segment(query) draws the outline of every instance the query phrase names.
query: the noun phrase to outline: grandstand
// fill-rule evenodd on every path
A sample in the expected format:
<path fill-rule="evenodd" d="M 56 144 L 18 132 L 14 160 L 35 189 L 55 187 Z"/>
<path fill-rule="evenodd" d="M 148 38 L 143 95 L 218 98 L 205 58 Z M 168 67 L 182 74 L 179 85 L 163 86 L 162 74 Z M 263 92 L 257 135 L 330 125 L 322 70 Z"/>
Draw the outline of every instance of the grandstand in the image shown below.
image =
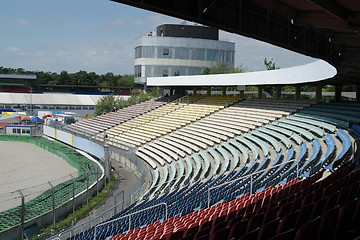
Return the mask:
<path fill-rule="evenodd" d="M 269 221 L 282 227 L 274 228 L 271 236 L 286 234 L 291 238 L 303 234 L 315 218 L 317 225 L 312 230 L 314 234 L 324 234 L 318 230 L 324 228 L 327 211 L 338 205 L 335 222 L 334 234 L 354 234 L 354 225 L 344 226 L 339 223 L 347 203 L 358 206 L 356 197 L 358 193 L 356 185 L 359 173 L 353 171 L 356 163 L 351 163 L 352 146 L 354 139 L 346 126 L 352 126 L 355 130 L 360 121 L 356 117 L 360 111 L 359 105 L 352 104 L 343 108 L 341 114 L 328 114 L 327 109 L 339 107 L 339 103 L 314 104 L 309 102 L 284 100 L 268 101 L 261 99 L 244 100 L 238 97 L 204 96 L 197 95 L 181 98 L 118 124 L 98 132 L 98 138 L 103 138 L 104 134 L 136 150 L 137 157 L 148 165 L 153 177 L 152 184 L 140 199 L 102 223 L 68 239 L 128 239 L 197 239 L 202 236 L 206 239 L 227 239 L 218 237 L 224 234 L 234 237 L 259 236 Z M 351 194 L 346 192 L 342 199 L 333 199 L 332 205 L 322 209 L 314 209 L 317 201 L 341 190 L 339 185 L 330 192 L 323 193 L 322 183 L 336 181 L 335 174 L 340 176 L 352 187 Z M 270 210 L 273 215 L 265 221 L 263 216 Z M 359 215 L 354 214 L 350 217 L 352 225 Z M 319 199 L 306 197 L 311 192 L 311 197 L 316 193 Z M 279 224 L 291 217 L 291 223 Z M 101 115 L 102 120 L 114 114 Z M 287 210 L 281 210 L 284 205 L 292 207 Z M 305 196 L 307 202 L 300 202 Z M 116 141 L 108 141 L 116 146 Z M 307 205 L 306 211 L 301 207 Z"/>
<path fill-rule="evenodd" d="M 320 222 L 327 221 L 323 216 L 335 206 L 339 205 L 336 219 L 344 219 L 342 205 L 352 202 L 354 209 L 357 209 L 358 190 L 353 186 L 351 192 L 329 204 L 335 204 L 323 209 L 307 208 L 305 213 L 301 206 L 310 205 L 315 206 L 318 199 L 314 197 L 311 201 L 306 196 L 317 189 L 323 191 L 320 182 L 335 181 L 333 175 L 340 174 L 349 186 L 358 183 L 358 172 L 354 172 L 356 167 L 352 157 L 355 141 L 354 132 L 359 129 L 360 106 L 356 104 L 327 103 L 319 104 L 307 101 L 248 99 L 242 97 L 196 95 L 181 97 L 174 96 L 155 99 L 67 126 L 67 131 L 80 135 L 91 133 L 90 141 L 105 140 L 105 143 L 115 148 L 121 145 L 128 146 L 122 151 L 132 151 L 137 160 L 144 163 L 151 174 L 152 181 L 135 202 L 131 202 L 129 206 L 101 223 L 68 239 L 103 239 L 111 237 L 115 239 L 182 239 L 196 239 L 201 236 L 207 239 L 219 239 L 219 231 L 232 237 L 260 236 L 261 228 L 273 220 L 279 225 L 289 217 L 294 224 L 282 228 L 278 227 L 272 236 L 288 233 L 292 237 L 302 234 L 304 226 L 316 218 L 319 226 L 313 229 L 314 234 L 320 234 Z M 285 204 L 281 197 L 271 197 L 292 188 L 291 186 L 302 186 L 286 193 L 291 204 L 295 204 L 295 199 L 306 197 L 306 205 L 297 201 L 292 210 L 281 210 Z M 20 223 L 12 220 L 19 209 L 2 213 L 9 221 L 3 227 L 5 231 Z M 336 222 L 339 226 L 334 234 L 342 234 L 357 235 L 354 225 L 343 226 Z M 50 209 L 36 205 L 42 197 L 50 201 L 48 194 L 34 199 L 34 207 L 39 210 L 37 214 L 46 214 Z M 68 183 L 66 188 L 59 184 L 56 193 L 65 196 L 71 194 Z M 339 188 L 320 194 L 323 199 L 339 191 L 351 191 Z M 263 221 L 264 216 L 269 210 L 278 212 L 276 216 Z M 349 219 L 354 222 L 358 215 L 354 214 Z M 242 223 L 243 230 L 233 230 L 240 227 L 237 221 Z M 257 226 L 251 225 L 253 221 L 256 215 Z M 58 197 L 57 206 L 61 206 L 62 202 Z M 339 109 L 335 114 L 328 109 Z M 28 214 L 26 220 L 36 217 Z M 309 211 L 317 211 L 312 216 Z M 312 187 L 308 192 L 303 190 Z M 95 175 L 91 181 L 96 181 Z"/>
<path fill-rule="evenodd" d="M 265 74 L 253 73 L 222 76 L 169 77 L 158 79 L 149 79 L 148 84 L 179 88 L 193 87 L 192 96 L 184 96 L 166 101 L 158 99 L 71 125 L 67 128 L 68 132 L 108 145 L 126 155 L 129 162 L 143 163 L 152 180 L 139 197 L 113 216 L 74 235 L 71 228 L 61 233 L 51 239 L 85 240 L 91 239 L 269 239 L 360 239 L 360 210 L 359 163 L 355 150 L 360 132 L 360 105 L 356 103 L 321 103 L 321 84 L 336 84 L 335 101 L 341 100 L 341 84 L 356 84 L 357 103 L 360 97 L 358 64 L 359 60 L 358 25 L 358 7 L 348 1 L 266 1 L 180 1 L 153 1 L 113 0 L 174 15 L 212 25 L 260 39 L 337 64 L 336 69 L 323 61 L 290 70 L 269 71 Z M 227 97 L 225 86 L 244 85 L 258 85 L 260 99 L 245 99 L 241 89 L 238 97 Z M 316 86 L 315 102 L 301 101 L 301 85 L 311 82 Z M 223 96 L 197 95 L 195 88 L 199 87 L 223 86 Z M 296 84 L 295 101 L 281 99 L 281 85 Z M 268 84 L 277 86 L 275 99 L 261 99 L 263 87 Z M 312 28 L 326 25 L 326 29 Z"/>

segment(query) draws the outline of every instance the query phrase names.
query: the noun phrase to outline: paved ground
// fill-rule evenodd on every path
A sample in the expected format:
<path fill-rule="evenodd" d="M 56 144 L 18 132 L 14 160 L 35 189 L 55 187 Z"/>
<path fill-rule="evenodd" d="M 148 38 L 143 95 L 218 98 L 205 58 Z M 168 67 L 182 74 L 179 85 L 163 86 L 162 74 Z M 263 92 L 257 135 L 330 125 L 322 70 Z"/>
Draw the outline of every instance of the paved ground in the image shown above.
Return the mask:
<path fill-rule="evenodd" d="M 73 232 L 74 235 L 85 230 L 92 226 L 91 224 L 96 224 L 100 222 L 100 217 L 92 223 L 88 221 L 95 218 L 107 210 L 114 206 L 115 201 L 115 197 L 117 197 L 117 201 L 118 203 L 122 202 L 122 196 L 121 192 L 124 191 L 126 192 L 129 187 L 137 180 L 137 178 L 134 173 L 130 170 L 121 166 L 118 162 L 112 160 L 112 166 L 115 170 L 113 172 L 115 176 L 116 182 L 114 189 L 107 198 L 102 201 L 88 216 L 75 223 L 74 226 L 75 227 L 79 226 Z M 113 215 L 114 211 L 112 210 L 105 215 L 105 220 Z M 66 233 L 61 236 L 61 239 L 66 239 L 64 238 L 70 237 L 70 233 Z M 116 211 L 120 211 L 122 207 L 121 203 Z M 82 226 L 83 228 L 82 230 L 81 226 L 83 223 L 87 223 Z"/>
<path fill-rule="evenodd" d="M 0 212 L 20 205 L 21 201 L 17 192 L 21 188 L 27 202 L 44 191 L 50 188 L 48 181 L 52 182 L 54 185 L 72 178 L 68 175 L 72 173 L 75 178 L 77 175 L 77 169 L 73 168 L 65 161 L 61 158 L 33 144 L 24 142 L 0 141 Z"/>

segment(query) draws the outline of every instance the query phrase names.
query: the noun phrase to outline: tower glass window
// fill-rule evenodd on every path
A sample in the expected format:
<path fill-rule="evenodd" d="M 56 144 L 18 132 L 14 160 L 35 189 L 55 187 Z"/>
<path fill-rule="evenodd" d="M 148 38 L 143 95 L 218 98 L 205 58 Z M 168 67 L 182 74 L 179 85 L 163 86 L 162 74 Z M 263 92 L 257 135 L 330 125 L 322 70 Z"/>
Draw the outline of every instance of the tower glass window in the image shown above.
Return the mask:
<path fill-rule="evenodd" d="M 218 41 L 218 30 L 202 26 L 165 24 L 158 27 L 156 35 L 144 36 L 136 40 L 135 55 L 135 65 L 134 70 L 136 83 L 145 83 L 147 77 L 161 77 L 182 75 L 195 75 L 202 74 L 205 68 L 210 68 L 219 63 L 223 64 L 226 63 L 230 68 L 234 67 L 234 62 L 235 44 L 230 42 Z"/>

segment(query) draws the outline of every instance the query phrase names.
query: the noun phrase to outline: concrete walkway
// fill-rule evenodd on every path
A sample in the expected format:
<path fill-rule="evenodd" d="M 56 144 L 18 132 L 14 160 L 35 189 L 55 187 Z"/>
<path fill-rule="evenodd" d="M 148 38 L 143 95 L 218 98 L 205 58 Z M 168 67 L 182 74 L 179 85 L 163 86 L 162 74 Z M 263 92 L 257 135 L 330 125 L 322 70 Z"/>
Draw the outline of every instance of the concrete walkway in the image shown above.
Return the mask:
<path fill-rule="evenodd" d="M 122 190 L 127 194 L 129 193 L 127 191 L 131 186 L 137 179 L 133 171 L 127 168 L 122 167 L 117 161 L 112 160 L 113 171 L 115 178 L 115 185 L 109 196 L 102 201 L 97 207 L 90 212 L 88 216 L 78 221 L 74 225 L 74 227 L 78 227 L 71 233 L 74 235 L 86 230 L 92 226 L 97 224 L 103 220 L 97 217 L 102 214 L 107 210 L 113 207 L 115 202 L 115 197 L 120 205 L 118 206 L 117 211 L 118 212 L 122 210 Z M 109 211 L 104 214 L 104 221 L 110 217 L 114 215 L 114 209 Z M 65 239 L 70 237 L 70 232 L 61 235 L 61 239 Z M 92 222 L 88 220 L 96 219 Z"/>

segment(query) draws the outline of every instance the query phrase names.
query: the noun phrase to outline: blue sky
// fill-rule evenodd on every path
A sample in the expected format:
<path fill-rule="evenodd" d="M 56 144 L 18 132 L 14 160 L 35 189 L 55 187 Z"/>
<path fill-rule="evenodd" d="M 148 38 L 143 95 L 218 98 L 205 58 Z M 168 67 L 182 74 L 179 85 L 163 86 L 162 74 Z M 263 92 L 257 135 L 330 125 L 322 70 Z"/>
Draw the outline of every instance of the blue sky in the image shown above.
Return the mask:
<path fill-rule="evenodd" d="M 106 0 L 10 0 L 2 0 L 0 11 L 0 67 L 23 68 L 27 70 L 59 72 L 63 70 L 70 72 L 76 72 L 82 70 L 103 74 L 107 72 L 112 72 L 116 74 L 133 74 L 135 39 L 155 29 L 158 25 L 168 23 L 180 23 L 181 20 Z M 263 62 L 264 58 L 273 58 L 277 65 L 282 68 L 300 65 L 314 61 L 314 59 L 252 39 L 220 31 L 220 40 L 234 41 L 236 45 L 235 67 L 242 63 L 252 71 L 265 70 Z"/>

